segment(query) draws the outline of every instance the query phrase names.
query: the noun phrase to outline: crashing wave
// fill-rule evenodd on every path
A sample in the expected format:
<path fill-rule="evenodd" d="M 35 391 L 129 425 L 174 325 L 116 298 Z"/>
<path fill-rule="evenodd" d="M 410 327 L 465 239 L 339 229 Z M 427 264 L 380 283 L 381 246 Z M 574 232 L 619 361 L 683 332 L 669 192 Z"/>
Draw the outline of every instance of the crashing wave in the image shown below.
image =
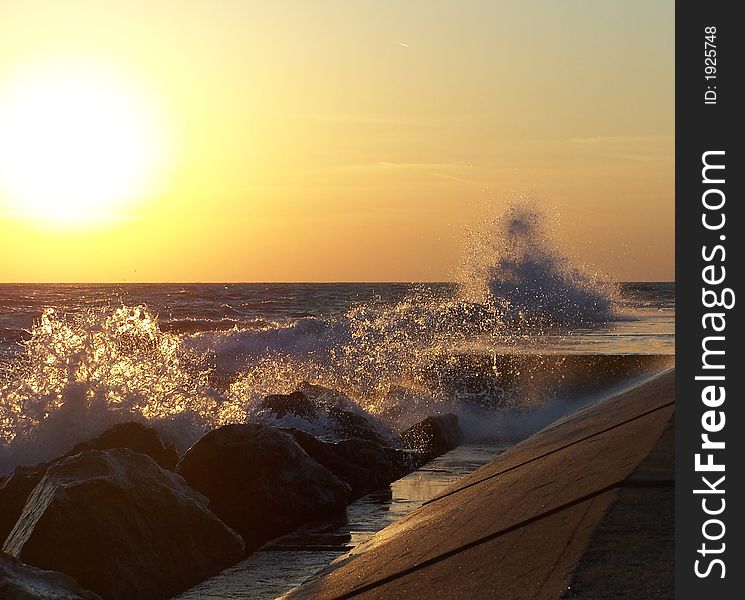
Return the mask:
<path fill-rule="evenodd" d="M 360 304 L 335 317 L 302 317 L 283 323 L 265 321 L 207 331 L 189 327 L 180 332 L 165 330 L 145 306 L 85 311 L 69 317 L 47 309 L 22 343 L 25 351 L 0 376 L 0 473 L 16 464 L 49 459 L 118 422 L 132 420 L 149 423 L 183 449 L 208 430 L 226 423 L 274 419 L 260 408 L 265 395 L 291 393 L 310 382 L 341 391 L 349 406 L 398 431 L 433 413 L 454 412 L 484 423 L 484 413 L 520 405 L 515 380 L 541 380 L 545 364 L 511 371 L 495 360 L 491 348 L 520 347 L 526 326 L 574 327 L 613 319 L 613 297 L 608 288 L 573 265 L 549 244 L 539 214 L 522 207 L 511 207 L 500 221 L 481 267 L 481 284 L 490 293 L 479 301 L 467 295 L 463 286 L 436 292 L 423 288 L 392 304 Z M 329 428 L 322 418 L 304 428 Z"/>
<path fill-rule="evenodd" d="M 615 319 L 614 302 L 615 290 L 608 284 L 571 263 L 557 248 L 553 247 L 546 232 L 543 215 L 523 204 L 516 204 L 509 207 L 496 224 L 491 263 L 487 264 L 487 284 L 494 303 L 500 308 L 503 321 L 506 325 L 519 324 L 580 325 L 606 322 Z"/>

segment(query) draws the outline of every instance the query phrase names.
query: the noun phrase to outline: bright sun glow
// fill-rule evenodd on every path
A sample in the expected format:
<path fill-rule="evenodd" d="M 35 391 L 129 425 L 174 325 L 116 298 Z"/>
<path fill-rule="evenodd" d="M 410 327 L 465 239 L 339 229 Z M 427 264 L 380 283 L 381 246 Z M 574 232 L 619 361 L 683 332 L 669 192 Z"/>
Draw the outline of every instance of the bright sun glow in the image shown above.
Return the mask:
<path fill-rule="evenodd" d="M 101 73 L 69 70 L 51 70 L 20 78 L 0 94 L 0 205 L 8 206 L 15 215 L 39 221 L 70 225 L 77 225 L 117 219 L 126 214 L 128 206 L 150 192 L 163 158 L 163 139 L 149 106 L 122 82 Z"/>

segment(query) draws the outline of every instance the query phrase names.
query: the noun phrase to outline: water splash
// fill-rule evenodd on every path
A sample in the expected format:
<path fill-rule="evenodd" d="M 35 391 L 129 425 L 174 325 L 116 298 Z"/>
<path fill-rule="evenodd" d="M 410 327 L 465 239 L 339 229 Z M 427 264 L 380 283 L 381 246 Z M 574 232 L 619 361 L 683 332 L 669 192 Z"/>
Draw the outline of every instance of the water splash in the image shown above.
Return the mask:
<path fill-rule="evenodd" d="M 524 201 L 517 201 L 510 204 L 499 218 L 491 224 L 476 267 L 483 274 L 476 280 L 485 284 L 489 300 L 500 314 L 503 324 L 513 327 L 526 326 L 580 326 L 606 323 L 616 318 L 615 305 L 618 294 L 615 286 L 570 261 L 552 241 L 547 229 L 545 214 L 530 206 Z"/>
<path fill-rule="evenodd" d="M 145 307 L 121 307 L 109 312 L 91 310 L 67 319 L 50 309 L 45 310 L 26 341 L 23 355 L 6 369 L 0 380 L 0 435 L 5 442 L 0 449 L 0 461 L 7 463 L 22 458 L 26 461 L 42 460 L 66 451 L 78 441 L 99 433 L 110 424 L 127 420 L 155 423 L 168 421 L 173 434 L 192 437 L 219 420 L 219 406 L 207 383 L 207 371 L 200 358 L 185 350 L 176 336 L 161 331 L 156 320 Z"/>
<path fill-rule="evenodd" d="M 293 321 L 253 323 L 250 327 L 192 333 L 165 331 L 146 306 L 84 311 L 72 318 L 47 309 L 32 329 L 22 354 L 0 376 L 0 473 L 16 464 L 48 459 L 120 421 L 133 420 L 150 423 L 183 449 L 208 430 L 226 423 L 271 419 L 260 407 L 265 395 L 291 392 L 312 383 L 340 391 L 346 405 L 398 431 L 431 414 L 454 411 L 474 426 L 506 419 L 504 410 L 523 411 L 536 400 L 514 382 L 533 381 L 532 389 L 541 390 L 545 365 L 539 363 L 515 373 L 496 360 L 497 355 L 530 344 L 548 328 L 567 330 L 613 319 L 613 297 L 610 288 L 571 264 L 549 241 L 540 214 L 515 204 L 499 219 L 476 253 L 481 259 L 472 281 L 436 294 L 428 288 L 415 290 L 398 303 L 362 303 L 335 317 L 299 317 Z M 328 423 L 290 423 L 314 433 L 325 433 Z M 481 296 L 471 293 L 478 286 Z"/>

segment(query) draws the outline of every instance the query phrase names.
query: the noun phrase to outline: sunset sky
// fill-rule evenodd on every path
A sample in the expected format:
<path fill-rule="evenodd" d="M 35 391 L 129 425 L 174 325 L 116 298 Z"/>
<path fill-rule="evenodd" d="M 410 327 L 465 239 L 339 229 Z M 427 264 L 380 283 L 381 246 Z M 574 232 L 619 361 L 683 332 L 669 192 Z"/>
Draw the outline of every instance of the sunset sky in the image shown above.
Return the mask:
<path fill-rule="evenodd" d="M 302 1 L 2 0 L 0 12 L 0 281 L 404 281 L 449 279 L 458 264 L 464 232 L 497 214 L 516 195 L 542 206 L 557 230 L 562 249 L 576 260 L 619 280 L 673 280 L 674 2 L 662 1 L 449 0 Z"/>

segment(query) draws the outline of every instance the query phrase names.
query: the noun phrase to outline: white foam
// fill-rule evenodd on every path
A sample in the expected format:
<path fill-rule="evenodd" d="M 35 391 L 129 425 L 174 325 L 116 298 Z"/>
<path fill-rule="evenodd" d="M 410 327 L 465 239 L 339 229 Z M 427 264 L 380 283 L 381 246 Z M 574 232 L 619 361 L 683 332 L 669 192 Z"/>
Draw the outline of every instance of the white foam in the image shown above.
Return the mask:
<path fill-rule="evenodd" d="M 442 386 L 431 365 L 461 352 L 476 339 L 502 347 L 519 346 L 523 341 L 521 327 L 534 320 L 572 326 L 613 318 L 613 302 L 605 287 L 572 265 L 549 245 L 540 225 L 540 216 L 522 209 L 510 209 L 497 225 L 496 244 L 482 266 L 482 284 L 491 294 L 479 301 L 460 293 L 439 297 L 430 290 L 416 290 L 403 300 L 389 305 L 363 304 L 333 318 L 303 317 L 287 323 L 254 323 L 247 328 L 179 335 L 161 330 L 157 319 L 143 306 L 88 311 L 69 318 L 48 309 L 34 326 L 24 352 L 0 378 L 0 473 L 20 463 L 49 459 L 118 422 L 134 420 L 153 424 L 183 450 L 207 430 L 226 423 L 270 418 L 256 409 L 258 401 L 269 393 L 289 393 L 308 381 L 341 390 L 350 406 L 400 430 L 431 414 L 456 411 L 470 430 L 483 425 L 492 432 L 506 422 L 505 413 L 497 412 L 487 419 L 475 409 L 466 381 L 459 391 L 457 378 Z M 300 427 L 313 433 L 328 432 L 329 424 L 322 421 L 300 423 L 295 417 L 275 424 Z M 513 414 L 511 422 L 515 428 L 523 417 Z M 514 399 L 505 408 L 519 408 L 519 399 Z M 211 385 L 219 377 L 228 383 L 222 386 Z M 538 418 L 536 413 L 523 419 L 532 423 Z"/>

